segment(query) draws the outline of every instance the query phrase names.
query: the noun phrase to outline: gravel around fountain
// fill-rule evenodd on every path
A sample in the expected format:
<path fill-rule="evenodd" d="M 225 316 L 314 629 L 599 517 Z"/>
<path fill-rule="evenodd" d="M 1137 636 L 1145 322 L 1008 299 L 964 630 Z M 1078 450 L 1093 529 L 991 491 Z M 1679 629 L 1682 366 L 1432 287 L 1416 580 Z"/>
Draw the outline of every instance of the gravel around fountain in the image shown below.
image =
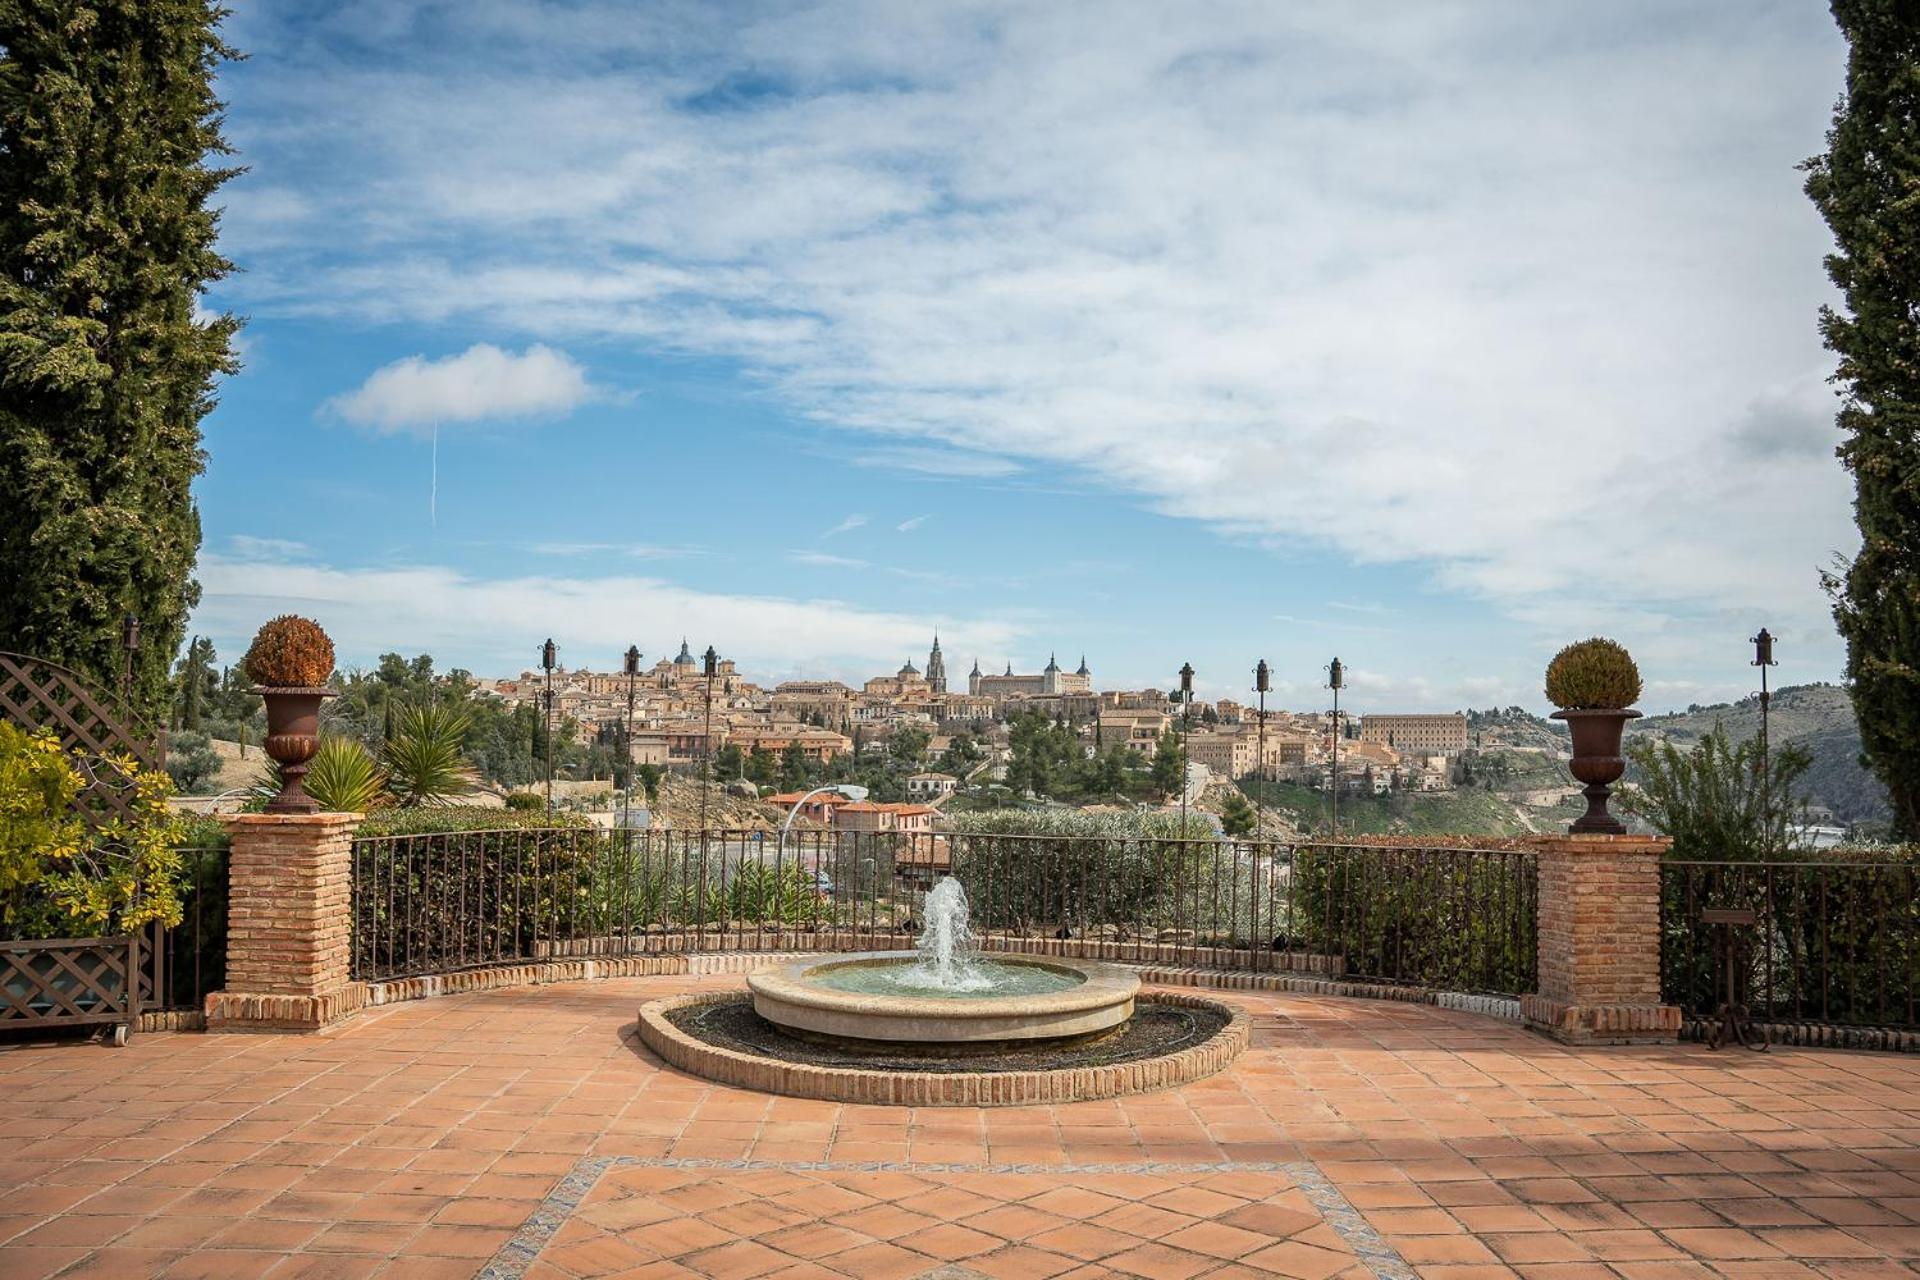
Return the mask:
<path fill-rule="evenodd" d="M 1177 1004 L 1146 997 L 1136 1000 L 1134 1017 L 1120 1027 L 1090 1043 L 1075 1045 L 1012 1043 L 955 1056 L 949 1048 L 917 1052 L 904 1047 L 836 1045 L 798 1038 L 757 1015 L 748 996 L 732 1000 L 677 1008 L 665 1014 L 677 1029 L 706 1044 L 762 1058 L 823 1067 L 939 1074 L 1048 1070 L 1114 1065 L 1167 1055 L 1205 1043 L 1229 1024 L 1231 1013 L 1222 1006 Z"/>

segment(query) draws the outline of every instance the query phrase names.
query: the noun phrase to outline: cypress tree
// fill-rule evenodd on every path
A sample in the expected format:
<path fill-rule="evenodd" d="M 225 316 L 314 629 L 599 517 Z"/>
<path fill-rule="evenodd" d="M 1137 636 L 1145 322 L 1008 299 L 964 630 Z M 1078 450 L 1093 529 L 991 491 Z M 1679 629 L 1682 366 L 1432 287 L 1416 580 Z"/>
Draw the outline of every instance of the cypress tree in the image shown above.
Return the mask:
<path fill-rule="evenodd" d="M 167 709 L 169 670 L 199 589 L 191 577 L 201 531 L 189 486 L 204 464 L 198 424 L 214 403 L 214 378 L 236 368 L 229 345 L 239 322 L 230 316 L 196 317 L 201 289 L 232 269 L 215 247 L 217 216 L 208 199 L 236 170 L 216 163 L 227 153 L 212 76 L 231 52 L 216 32 L 224 11 L 206 0 L 0 0 L 0 495 L 0 645 L 70 665 L 117 690 L 122 666 L 122 617 L 131 612 L 142 626 L 131 691 L 135 709 L 160 724 Z"/>
<path fill-rule="evenodd" d="M 1846 90 L 1837 107 L 1825 154 L 1808 161 L 1806 191 L 1833 231 L 1837 249 L 1825 259 L 1829 275 L 1845 298 L 1844 313 L 1823 307 L 1820 322 L 1826 345 L 1838 354 L 1840 458 L 1855 479 L 1855 516 L 1863 539 L 1859 555 L 1826 578 L 1839 631 L 1847 643 L 1847 671 L 1866 761 L 1887 787 L 1901 834 L 1920 837 L 1920 9 L 1908 0 L 1834 0 L 1832 11 L 1850 46 Z"/>

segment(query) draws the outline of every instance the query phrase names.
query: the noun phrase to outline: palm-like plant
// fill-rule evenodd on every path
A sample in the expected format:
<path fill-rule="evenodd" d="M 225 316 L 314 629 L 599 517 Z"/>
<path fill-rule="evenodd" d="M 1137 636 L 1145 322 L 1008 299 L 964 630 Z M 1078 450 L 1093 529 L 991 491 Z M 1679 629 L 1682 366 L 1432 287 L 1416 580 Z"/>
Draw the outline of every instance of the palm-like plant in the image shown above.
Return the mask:
<path fill-rule="evenodd" d="M 386 803 L 386 774 L 365 747 L 353 739 L 336 736 L 322 738 L 305 778 L 306 792 L 327 811 L 366 813 Z"/>
<path fill-rule="evenodd" d="M 322 811 L 367 813 L 388 804 L 386 773 L 364 746 L 350 738 L 327 734 L 321 738 L 304 779 L 305 790 L 320 806 Z M 284 780 L 280 764 L 270 761 L 253 788 L 260 798 L 270 798 L 281 790 Z"/>
<path fill-rule="evenodd" d="M 383 747 L 381 760 L 386 770 L 388 788 L 399 805 L 407 808 L 446 804 L 474 789 L 473 771 L 463 752 L 463 740 L 471 719 L 467 710 L 447 704 L 426 703 L 401 707 L 395 718 L 394 731 Z"/>

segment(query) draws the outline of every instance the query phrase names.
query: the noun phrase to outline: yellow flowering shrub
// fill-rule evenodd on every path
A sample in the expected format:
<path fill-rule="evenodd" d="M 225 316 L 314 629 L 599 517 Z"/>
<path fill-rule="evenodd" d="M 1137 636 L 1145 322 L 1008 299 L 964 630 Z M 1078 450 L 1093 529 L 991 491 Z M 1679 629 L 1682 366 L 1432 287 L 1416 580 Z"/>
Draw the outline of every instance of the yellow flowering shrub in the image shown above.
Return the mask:
<path fill-rule="evenodd" d="M 15 936 L 92 936 L 125 933 L 156 920 L 169 927 L 180 922 L 184 821 L 168 807 L 173 784 L 164 771 L 147 769 L 129 755 L 92 756 L 63 750 L 50 731 L 30 733 L 0 722 L 0 930 Z M 128 812 L 97 828 L 90 828 L 71 807 L 76 796 L 88 786 L 114 789 Z"/>

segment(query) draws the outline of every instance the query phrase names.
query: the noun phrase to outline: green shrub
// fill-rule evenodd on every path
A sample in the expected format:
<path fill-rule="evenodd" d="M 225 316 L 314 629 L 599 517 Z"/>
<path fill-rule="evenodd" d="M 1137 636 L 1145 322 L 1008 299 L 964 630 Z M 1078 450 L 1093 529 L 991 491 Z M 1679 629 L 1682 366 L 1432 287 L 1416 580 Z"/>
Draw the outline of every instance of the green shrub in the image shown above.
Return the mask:
<path fill-rule="evenodd" d="M 1546 697 L 1558 708 L 1569 710 L 1625 709 L 1638 700 L 1643 688 L 1638 668 L 1624 647 L 1609 639 L 1596 637 L 1564 647 L 1547 666 L 1545 682 Z"/>
<path fill-rule="evenodd" d="M 146 769 L 129 756 L 90 756 L 64 750 L 50 731 L 29 732 L 0 720 L 0 931 L 15 937 L 101 936 L 125 933 L 155 921 L 170 927 L 180 921 L 183 874 L 179 846 L 184 824 L 168 805 L 173 783 L 164 771 Z M 90 781 L 93 788 L 115 789 L 123 812 L 91 829 L 71 806 Z"/>
<path fill-rule="evenodd" d="M 562 812 L 549 813 L 466 805 L 453 805 L 444 807 L 411 809 L 391 808 L 372 813 L 361 825 L 357 834 L 362 837 L 504 830 L 514 831 L 551 829 L 582 830 L 591 828 L 593 824 L 583 816 Z"/>
<path fill-rule="evenodd" d="M 1636 740 L 1626 750 L 1636 776 L 1634 785 L 1623 790 L 1619 803 L 1674 840 L 1671 856 L 1679 859 L 1737 861 L 1761 858 L 1792 850 L 1799 842 L 1795 833 L 1805 807 L 1793 801 L 1796 784 L 1812 763 L 1807 751 L 1792 745 L 1776 745 L 1763 756 L 1758 736 L 1733 743 L 1720 723 L 1691 750 L 1684 752 L 1668 741 Z"/>
<path fill-rule="evenodd" d="M 256 684 L 266 687 L 316 687 L 325 684 L 333 672 L 334 652 L 331 640 L 317 622 L 295 615 L 281 615 L 262 625 L 242 661 L 242 668 Z"/>
<path fill-rule="evenodd" d="M 544 810 L 546 806 L 544 798 L 539 793 L 528 791 L 511 791 L 505 797 L 506 808 L 514 811 L 529 812 Z"/>

